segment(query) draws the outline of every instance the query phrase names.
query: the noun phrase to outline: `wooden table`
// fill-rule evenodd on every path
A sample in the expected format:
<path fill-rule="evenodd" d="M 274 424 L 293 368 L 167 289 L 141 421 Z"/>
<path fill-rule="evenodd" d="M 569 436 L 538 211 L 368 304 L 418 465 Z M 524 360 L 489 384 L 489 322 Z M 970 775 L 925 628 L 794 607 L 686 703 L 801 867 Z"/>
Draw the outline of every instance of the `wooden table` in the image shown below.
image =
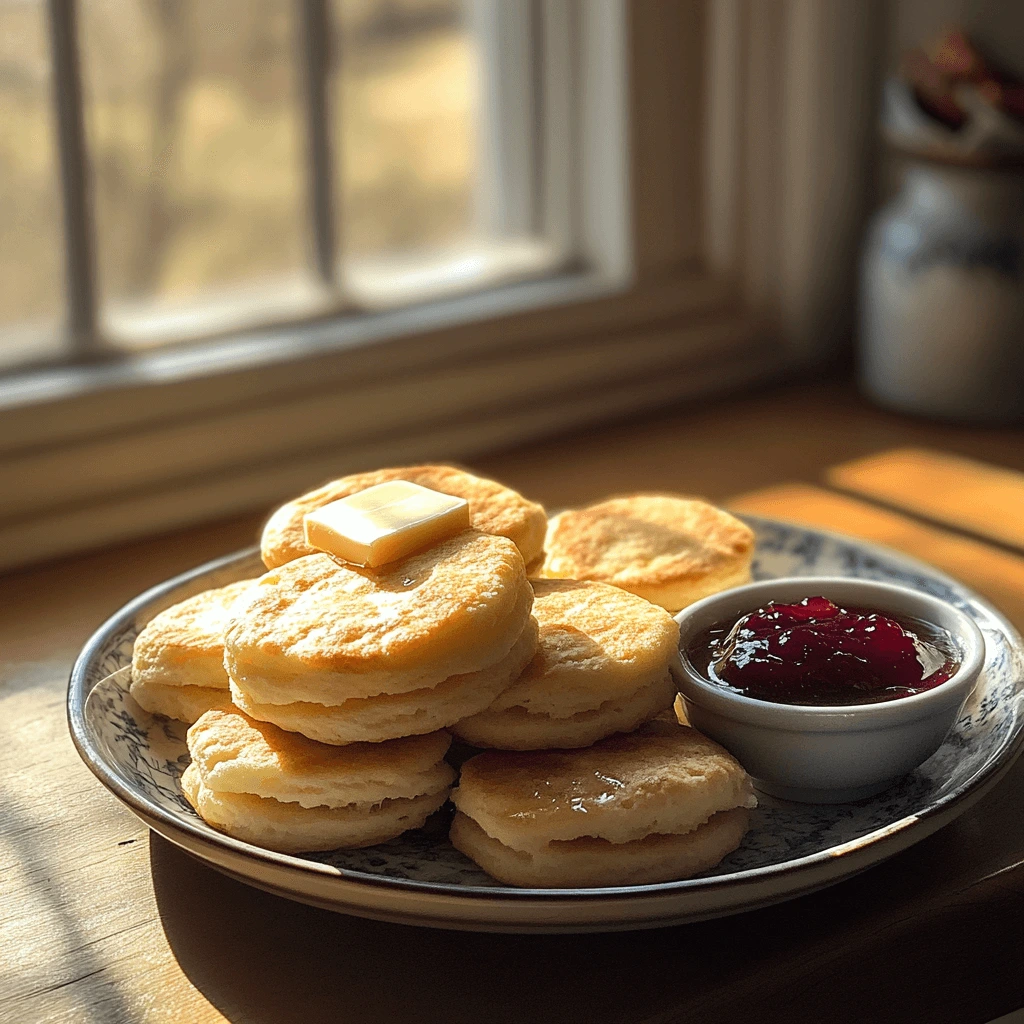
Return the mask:
<path fill-rule="evenodd" d="M 570 937 L 467 935 L 393 926 L 323 912 L 270 896 L 219 875 L 148 831 L 94 779 L 73 751 L 63 716 L 67 674 L 80 645 L 103 619 L 140 590 L 201 561 L 252 542 L 261 518 L 254 515 L 6 576 L 0 596 L 0 1021 L 21 1024 L 55 1021 L 312 1022 L 683 1021 L 884 1021 L 981 1024 L 1024 1004 L 1024 761 L 980 804 L 945 829 L 887 863 L 823 892 L 745 916 L 651 932 Z M 1024 555 L 821 489 L 826 469 L 860 456 L 909 445 L 959 453 L 1024 471 L 1024 433 L 928 425 L 872 410 L 842 384 L 804 384 L 686 409 L 533 445 L 483 460 L 477 466 L 553 507 L 577 504 L 617 491 L 660 488 L 702 494 L 746 508 L 876 537 L 940 564 L 987 594 L 1024 628 Z"/>

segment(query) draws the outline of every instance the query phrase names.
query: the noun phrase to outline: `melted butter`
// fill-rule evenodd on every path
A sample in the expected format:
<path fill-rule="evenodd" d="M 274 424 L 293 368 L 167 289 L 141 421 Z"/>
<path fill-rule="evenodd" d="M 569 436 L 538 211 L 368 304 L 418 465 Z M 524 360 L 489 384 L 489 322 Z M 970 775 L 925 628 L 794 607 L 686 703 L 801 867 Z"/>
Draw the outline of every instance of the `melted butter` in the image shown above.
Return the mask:
<path fill-rule="evenodd" d="M 530 798 L 533 807 L 513 812 L 510 817 L 521 820 L 534 818 L 539 812 L 566 807 L 570 812 L 587 814 L 590 808 L 603 805 L 613 801 L 625 784 L 622 780 L 596 770 L 589 775 L 571 779 L 565 787 L 556 789 L 550 780 L 545 780 L 537 785 Z"/>

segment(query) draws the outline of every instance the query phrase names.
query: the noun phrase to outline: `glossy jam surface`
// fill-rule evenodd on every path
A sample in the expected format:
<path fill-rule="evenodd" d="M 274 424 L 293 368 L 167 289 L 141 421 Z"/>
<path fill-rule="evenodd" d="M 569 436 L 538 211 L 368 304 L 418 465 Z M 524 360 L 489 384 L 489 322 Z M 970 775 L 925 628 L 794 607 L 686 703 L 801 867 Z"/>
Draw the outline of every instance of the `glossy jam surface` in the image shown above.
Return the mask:
<path fill-rule="evenodd" d="M 956 642 L 946 631 L 925 622 L 885 615 L 866 609 L 844 609 L 823 597 L 809 597 L 795 604 L 771 603 L 734 621 L 720 622 L 698 635 L 686 650 L 688 661 L 711 682 L 723 688 L 755 699 L 788 704 L 826 706 L 866 704 L 903 698 L 932 688 L 951 678 L 959 666 Z"/>

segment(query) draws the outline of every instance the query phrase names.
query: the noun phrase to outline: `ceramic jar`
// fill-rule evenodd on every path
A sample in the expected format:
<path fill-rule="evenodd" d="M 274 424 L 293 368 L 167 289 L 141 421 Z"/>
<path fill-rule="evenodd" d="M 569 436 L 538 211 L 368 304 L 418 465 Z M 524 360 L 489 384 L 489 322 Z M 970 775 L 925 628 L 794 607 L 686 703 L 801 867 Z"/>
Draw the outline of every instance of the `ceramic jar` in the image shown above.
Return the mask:
<path fill-rule="evenodd" d="M 920 161 L 908 168 L 901 193 L 876 215 L 868 235 L 862 270 L 860 316 L 860 375 L 863 389 L 880 403 L 896 409 L 948 419 L 981 422 L 1006 422 L 1024 418 L 1024 175 L 1018 170 L 1002 170 Z"/>

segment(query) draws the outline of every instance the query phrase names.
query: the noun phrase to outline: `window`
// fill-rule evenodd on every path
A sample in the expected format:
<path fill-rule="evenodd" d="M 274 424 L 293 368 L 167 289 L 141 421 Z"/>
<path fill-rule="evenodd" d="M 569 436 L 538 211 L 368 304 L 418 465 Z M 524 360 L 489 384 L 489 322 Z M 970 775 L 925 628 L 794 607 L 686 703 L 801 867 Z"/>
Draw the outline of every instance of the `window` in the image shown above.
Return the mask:
<path fill-rule="evenodd" d="M 6 0 L 0 8 L 0 113 L 21 135 L 0 132 L 0 271 L 15 287 L 0 288 L 0 359 L 23 363 L 0 377 L 0 567 L 271 504 L 332 475 L 398 461 L 454 459 L 646 407 L 712 394 L 821 357 L 849 281 L 863 192 L 832 187 L 820 168 L 863 166 L 869 110 L 873 5 L 746 0 L 656 3 L 603 0 Z"/>
<path fill-rule="evenodd" d="M 0 359 L 9 362 L 33 353 L 72 358 L 114 348 L 133 349 L 267 323 L 359 314 L 359 310 L 399 306 L 553 269 L 567 261 L 566 239 L 544 229 L 541 195 L 563 193 L 567 161 L 539 155 L 545 117 L 535 79 L 543 76 L 541 34 L 553 11 L 525 0 L 53 0 L 18 0 L 0 7 L 0 38 L 6 43 L 0 97 L 12 114 L 0 171 L 14 194 L 0 211 L 0 266 L 27 286 L 4 290 L 0 311 L 5 333 Z M 63 305 L 71 334 L 40 347 L 41 331 L 24 329 L 41 319 L 56 335 Z M 67 288 L 62 288 L 58 253 L 67 251 Z M 57 215 L 63 205 L 66 245 Z M 569 62 L 568 44 L 556 58 Z"/>
<path fill-rule="evenodd" d="M 40 3 L 9 3 L 0 8 L 0 123 L 5 127 L 0 133 L 0 347 L 0 364 L 54 353 L 57 349 L 58 326 L 63 316 L 61 251 L 63 247 L 58 188 L 58 171 L 52 101 L 53 87 L 45 13 Z"/>

